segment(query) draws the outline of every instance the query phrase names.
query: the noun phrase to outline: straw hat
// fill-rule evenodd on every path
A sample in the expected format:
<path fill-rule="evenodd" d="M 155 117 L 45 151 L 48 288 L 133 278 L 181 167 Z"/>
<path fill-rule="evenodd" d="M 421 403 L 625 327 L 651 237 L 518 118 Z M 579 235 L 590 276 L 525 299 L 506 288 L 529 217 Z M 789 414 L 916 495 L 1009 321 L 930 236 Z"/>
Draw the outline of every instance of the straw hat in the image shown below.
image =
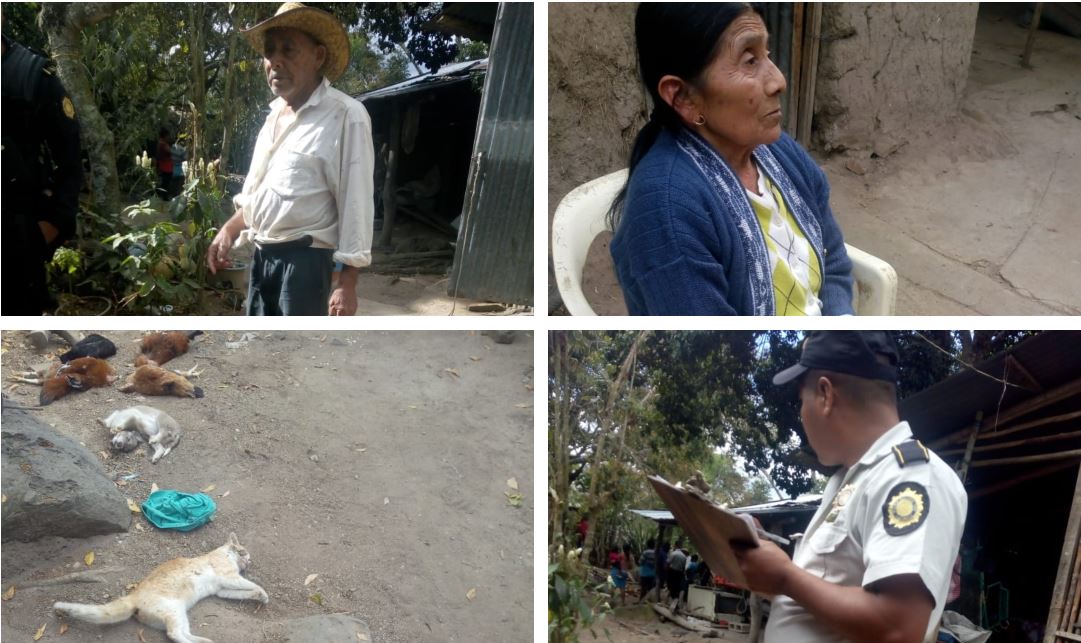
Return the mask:
<path fill-rule="evenodd" d="M 264 49 L 263 45 L 266 31 L 275 28 L 296 28 L 309 34 L 327 48 L 327 59 L 322 70 L 325 77 L 332 81 L 340 77 L 347 67 L 350 56 L 350 44 L 345 28 L 338 19 L 328 12 L 296 2 L 287 2 L 281 5 L 274 16 L 242 31 L 254 48 L 261 53 Z"/>

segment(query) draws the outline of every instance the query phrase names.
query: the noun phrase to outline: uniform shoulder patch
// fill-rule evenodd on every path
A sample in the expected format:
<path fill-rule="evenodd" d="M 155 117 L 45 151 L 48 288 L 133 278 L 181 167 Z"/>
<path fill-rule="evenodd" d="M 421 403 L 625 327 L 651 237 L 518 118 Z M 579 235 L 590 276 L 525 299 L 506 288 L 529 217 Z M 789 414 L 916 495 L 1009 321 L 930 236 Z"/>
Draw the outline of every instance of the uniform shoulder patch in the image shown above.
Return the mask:
<path fill-rule="evenodd" d="M 62 108 L 64 113 L 67 118 L 71 119 L 75 119 L 75 109 L 70 97 L 66 96 L 62 100 Z"/>
<path fill-rule="evenodd" d="M 887 495 L 887 499 L 882 508 L 885 531 L 892 536 L 901 536 L 917 530 L 926 520 L 930 507 L 930 498 L 925 488 L 917 482 L 903 482 L 894 486 Z"/>

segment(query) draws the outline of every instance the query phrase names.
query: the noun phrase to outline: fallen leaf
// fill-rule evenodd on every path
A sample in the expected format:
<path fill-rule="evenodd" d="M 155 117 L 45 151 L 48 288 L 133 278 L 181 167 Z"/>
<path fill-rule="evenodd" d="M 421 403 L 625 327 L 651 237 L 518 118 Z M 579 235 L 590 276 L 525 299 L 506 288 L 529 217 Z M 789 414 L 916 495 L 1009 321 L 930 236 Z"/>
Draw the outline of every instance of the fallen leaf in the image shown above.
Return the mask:
<path fill-rule="evenodd" d="M 130 592 L 130 591 L 134 589 L 138 586 L 137 583 L 133 583 L 126 585 L 126 590 Z"/>
<path fill-rule="evenodd" d="M 364 453 L 368 449 L 364 448 L 358 448 L 353 450 L 359 453 Z"/>
<path fill-rule="evenodd" d="M 532 403 L 520 403 L 515 405 L 516 409 L 517 408 L 523 409 L 532 407 Z"/>
<path fill-rule="evenodd" d="M 308 586 L 309 585 L 317 578 L 319 574 L 318 573 L 314 573 L 307 576 L 304 581 L 304 586 Z"/>
<path fill-rule="evenodd" d="M 126 499 L 129 510 L 134 513 L 141 513 L 141 509 L 136 502 L 129 498 Z"/>
<path fill-rule="evenodd" d="M 370 641 L 370 638 L 368 634 L 360 632 L 356 632 L 356 636 L 359 641 Z"/>
<path fill-rule="evenodd" d="M 144 628 L 140 628 L 140 629 L 137 634 L 138 637 L 141 643 L 146 643 L 143 633 L 144 633 Z"/>
<path fill-rule="evenodd" d="M 47 622 L 38 629 L 33 637 L 34 641 L 40 640 L 43 636 L 47 626 Z"/>
<path fill-rule="evenodd" d="M 509 505 L 515 507 L 521 507 L 523 500 L 524 496 L 522 494 L 505 492 Z"/>
<path fill-rule="evenodd" d="M 224 498 L 230 495 L 231 491 L 232 490 L 228 490 L 222 494 L 220 495 L 222 496 L 219 497 Z"/>
<path fill-rule="evenodd" d="M 59 629 L 59 635 L 64 635 L 67 631 L 69 627 L 70 626 L 66 623 L 62 623 Z"/>
<path fill-rule="evenodd" d="M 450 368 L 445 368 L 444 371 L 452 375 L 457 378 L 461 378 L 459 373 L 456 369 Z"/>
<path fill-rule="evenodd" d="M 390 502 L 388 497 L 385 497 L 384 500 L 384 505 L 386 505 Z"/>
<path fill-rule="evenodd" d="M 14 596 L 16 590 L 15 585 L 11 585 L 7 591 L 3 593 L 0 597 L 5 601 L 11 600 Z"/>
<path fill-rule="evenodd" d="M 481 358 L 477 356 L 470 356 L 469 358 L 470 360 L 475 362 L 480 361 Z"/>
<path fill-rule="evenodd" d="M 507 486 L 511 488 L 511 489 L 518 490 L 518 484 L 516 478 L 511 477 L 513 478 L 508 479 L 507 482 Z"/>
<path fill-rule="evenodd" d="M 210 485 L 206 487 L 207 488 L 202 489 L 202 493 L 209 493 L 213 491 L 216 487 L 215 483 Z"/>
<path fill-rule="evenodd" d="M 323 598 L 319 592 L 310 596 L 310 600 L 318 605 L 322 606 L 323 602 Z"/>
<path fill-rule="evenodd" d="M 111 456 L 110 455 L 109 453 L 103 450 L 104 451 L 99 451 L 98 455 L 104 460 L 109 460 Z"/>
<path fill-rule="evenodd" d="M 150 492 L 151 494 L 155 493 L 160 490 L 159 489 L 158 485 L 156 483 L 152 483 L 151 489 Z"/>
<path fill-rule="evenodd" d="M 95 555 L 93 551 L 89 551 L 84 557 L 84 562 L 88 568 L 92 565 L 95 559 Z"/>
<path fill-rule="evenodd" d="M 142 524 L 143 523 L 137 522 L 136 523 L 136 529 L 139 531 L 144 531 L 145 529 Z"/>
<path fill-rule="evenodd" d="M 477 591 L 475 587 L 467 591 L 466 598 L 471 601 L 476 597 Z"/>

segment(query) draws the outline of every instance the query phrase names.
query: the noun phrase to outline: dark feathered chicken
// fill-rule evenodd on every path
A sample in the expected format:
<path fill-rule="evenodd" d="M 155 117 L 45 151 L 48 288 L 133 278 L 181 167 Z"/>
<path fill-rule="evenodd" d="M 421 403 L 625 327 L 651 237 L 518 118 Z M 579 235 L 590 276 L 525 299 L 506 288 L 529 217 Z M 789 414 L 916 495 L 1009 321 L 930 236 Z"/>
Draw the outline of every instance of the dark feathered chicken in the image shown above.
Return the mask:
<path fill-rule="evenodd" d="M 134 363 L 136 367 L 148 364 L 161 365 L 178 356 L 185 354 L 188 350 L 190 341 L 197 336 L 204 333 L 201 331 L 169 331 L 149 334 L 143 337 L 140 344 L 140 355 L 135 358 Z"/>
<path fill-rule="evenodd" d="M 81 357 L 93 357 L 105 359 L 112 356 L 117 353 L 117 349 L 114 343 L 101 335 L 95 334 L 89 334 L 81 340 L 74 344 L 71 350 L 59 356 L 60 362 L 65 363 Z"/>

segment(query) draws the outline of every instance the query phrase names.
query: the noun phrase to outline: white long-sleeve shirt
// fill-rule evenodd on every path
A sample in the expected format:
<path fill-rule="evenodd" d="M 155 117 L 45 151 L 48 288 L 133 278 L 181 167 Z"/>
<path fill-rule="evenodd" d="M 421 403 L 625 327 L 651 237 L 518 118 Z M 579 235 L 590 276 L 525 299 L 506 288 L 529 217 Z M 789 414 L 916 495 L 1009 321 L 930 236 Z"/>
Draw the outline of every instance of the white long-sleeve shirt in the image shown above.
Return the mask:
<path fill-rule="evenodd" d="M 242 214 L 247 227 L 238 240 L 238 245 L 252 241 L 268 244 L 293 241 L 310 234 L 314 247 L 335 249 L 334 260 L 350 266 L 361 267 L 370 265 L 374 217 L 373 187 L 374 155 L 369 114 L 361 103 L 333 87 L 326 78 L 298 111 L 294 121 L 274 141 L 274 132 L 285 102 L 279 97 L 270 104 L 271 110 L 258 136 L 250 168 L 241 193 L 234 197 L 234 205 Z"/>

